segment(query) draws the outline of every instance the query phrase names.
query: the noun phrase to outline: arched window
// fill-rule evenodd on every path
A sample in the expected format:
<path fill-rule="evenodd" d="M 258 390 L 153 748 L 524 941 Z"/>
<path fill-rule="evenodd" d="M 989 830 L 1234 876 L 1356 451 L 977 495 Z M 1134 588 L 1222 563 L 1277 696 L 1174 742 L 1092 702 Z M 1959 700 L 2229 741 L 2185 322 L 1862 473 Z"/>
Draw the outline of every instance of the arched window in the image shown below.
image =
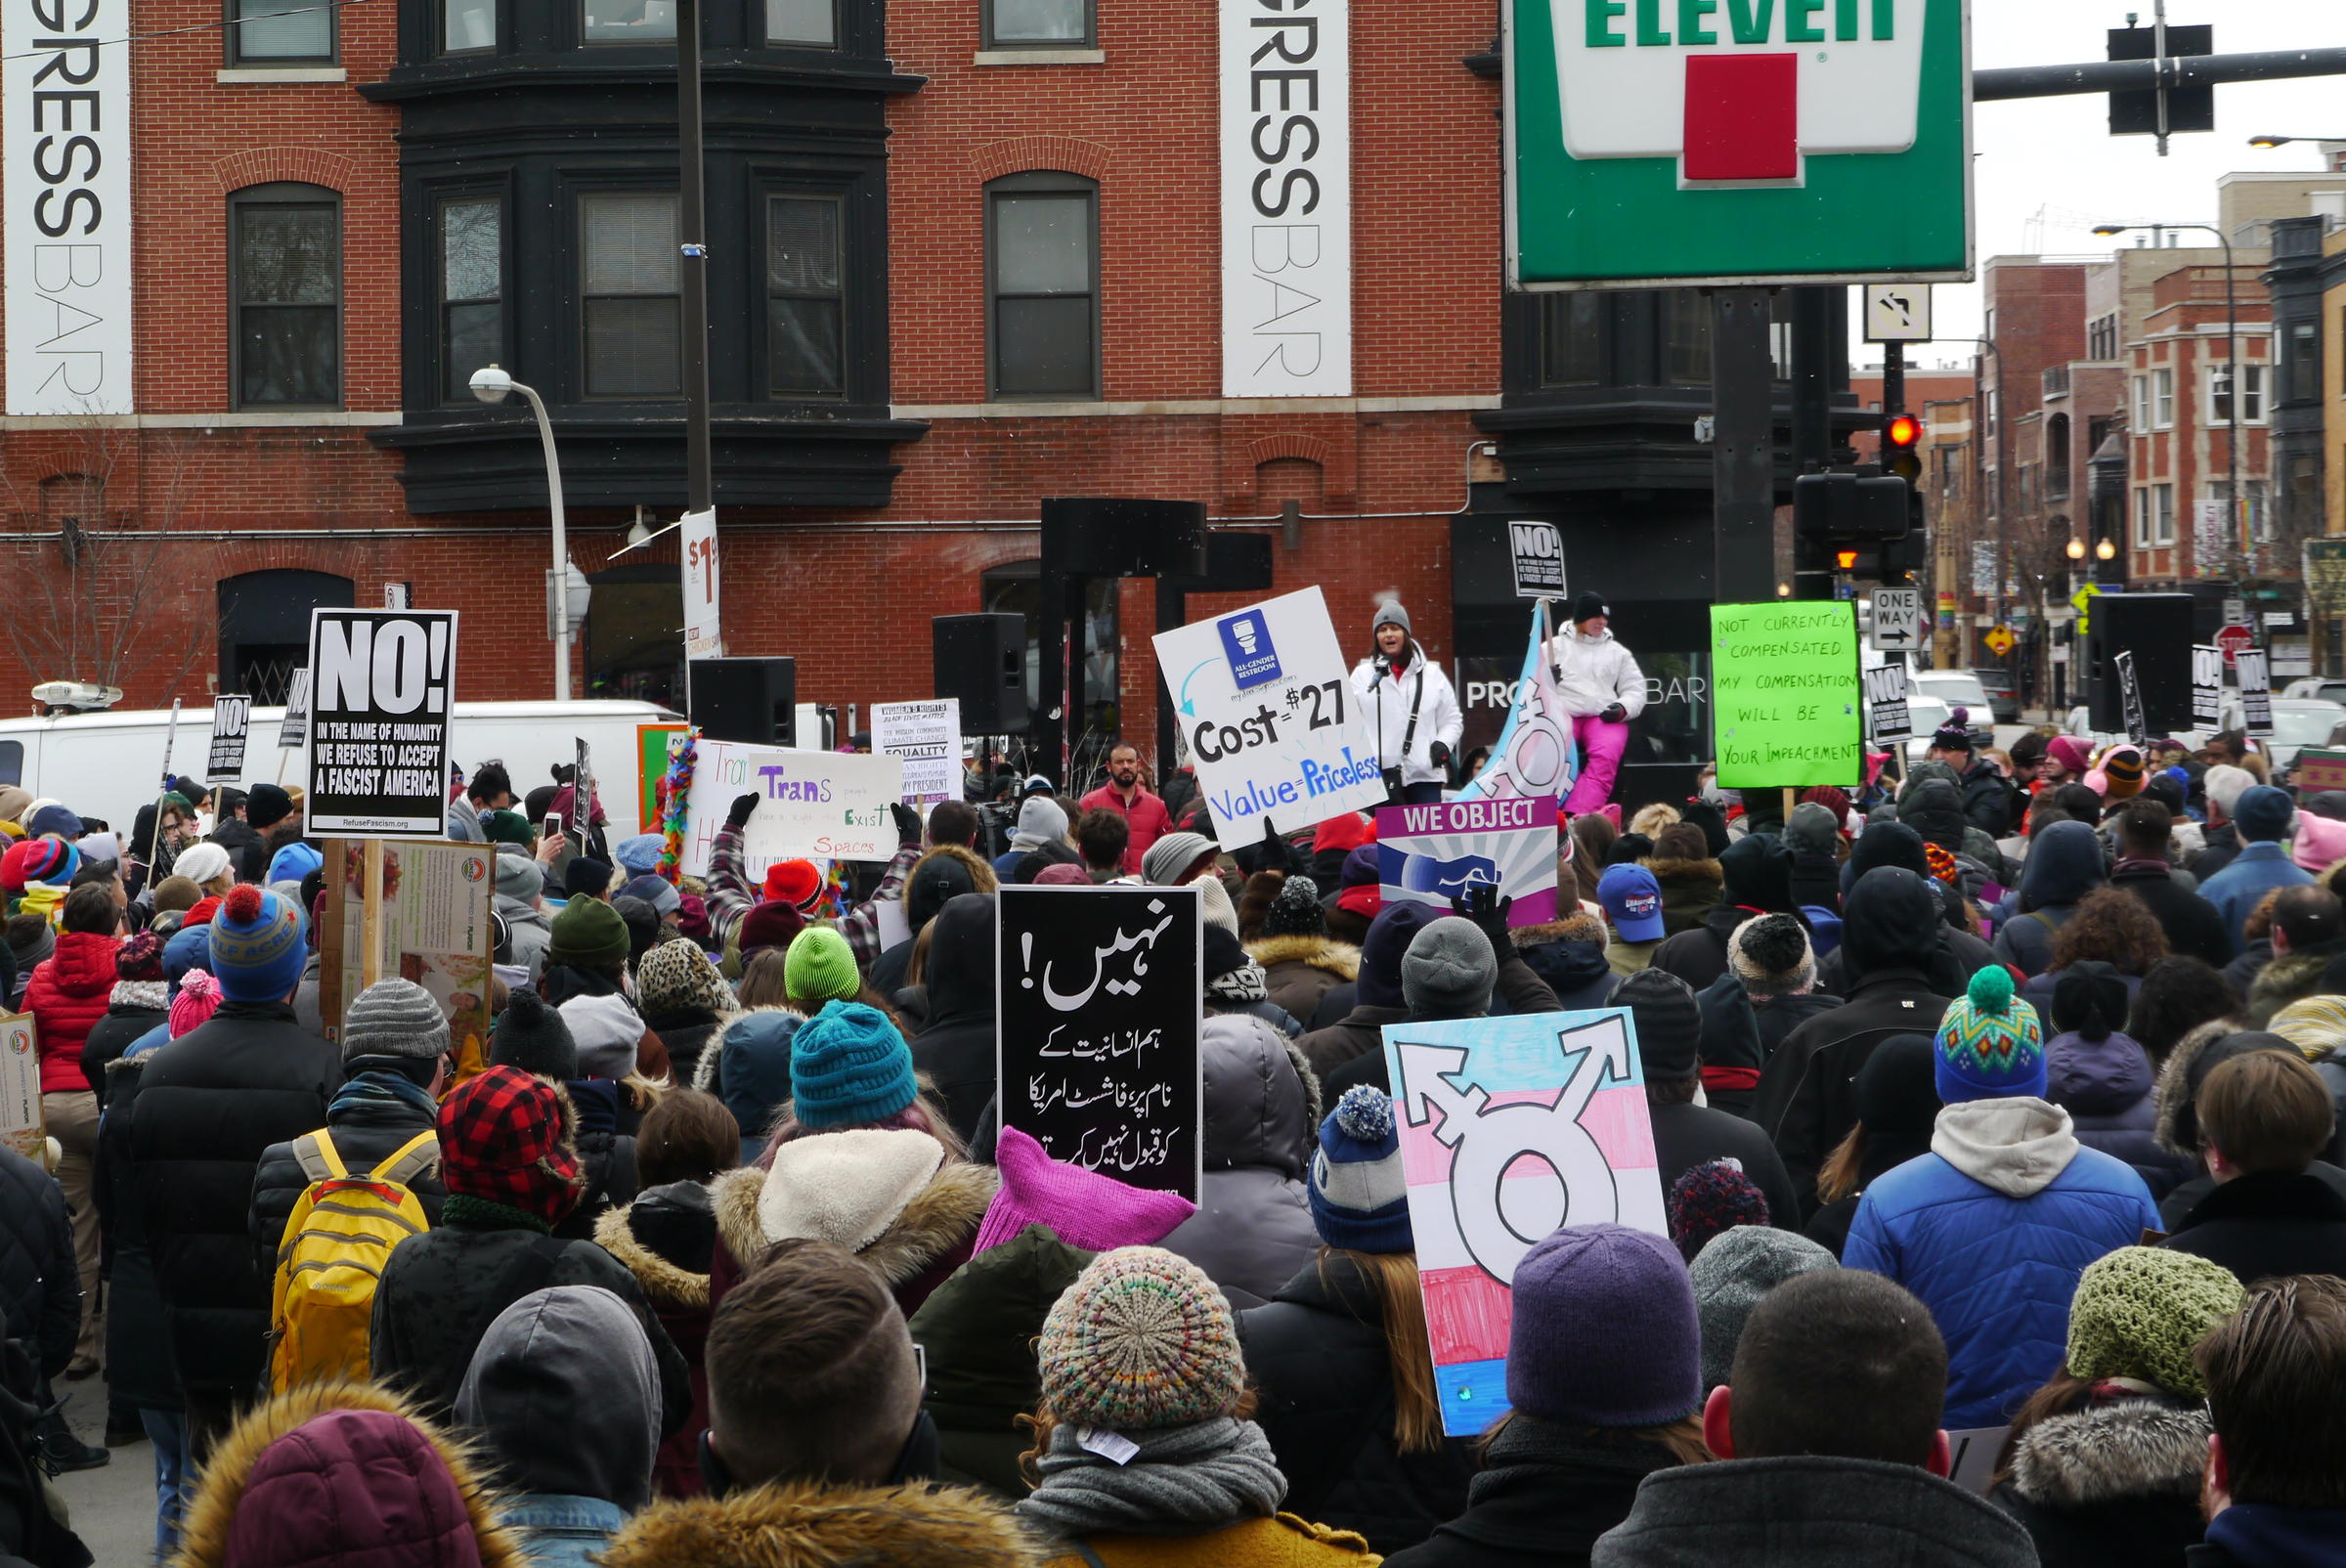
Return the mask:
<path fill-rule="evenodd" d="M 232 394 L 236 408 L 335 408 L 342 402 L 342 279 L 340 196 L 329 188 L 285 181 L 243 188 L 229 196 L 230 284 L 232 307 Z"/>
<path fill-rule="evenodd" d="M 1098 184 L 1086 177 L 1056 171 L 1015 173 L 985 186 L 985 262 L 990 397 L 1092 400 L 1101 396 Z"/>
<path fill-rule="evenodd" d="M 315 607 L 348 607 L 356 603 L 352 579 L 326 573 L 293 569 L 254 571 L 219 580 L 216 588 L 219 627 L 219 691 L 249 693 L 257 706 L 284 702 L 294 672 L 307 663 L 311 614 Z"/>

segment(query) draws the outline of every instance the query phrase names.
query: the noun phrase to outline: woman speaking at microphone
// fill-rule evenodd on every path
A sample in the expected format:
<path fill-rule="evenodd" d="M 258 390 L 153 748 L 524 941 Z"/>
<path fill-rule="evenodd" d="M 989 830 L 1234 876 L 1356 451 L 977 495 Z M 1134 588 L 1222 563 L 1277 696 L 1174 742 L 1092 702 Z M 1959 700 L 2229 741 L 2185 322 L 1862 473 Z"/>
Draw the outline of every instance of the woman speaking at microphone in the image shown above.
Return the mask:
<path fill-rule="evenodd" d="M 1408 612 L 1398 601 L 1387 600 L 1378 605 L 1372 623 L 1373 652 L 1355 669 L 1351 678 L 1374 738 L 1391 804 L 1439 804 L 1453 750 L 1462 732 L 1462 715 L 1450 681 L 1413 641 Z"/>

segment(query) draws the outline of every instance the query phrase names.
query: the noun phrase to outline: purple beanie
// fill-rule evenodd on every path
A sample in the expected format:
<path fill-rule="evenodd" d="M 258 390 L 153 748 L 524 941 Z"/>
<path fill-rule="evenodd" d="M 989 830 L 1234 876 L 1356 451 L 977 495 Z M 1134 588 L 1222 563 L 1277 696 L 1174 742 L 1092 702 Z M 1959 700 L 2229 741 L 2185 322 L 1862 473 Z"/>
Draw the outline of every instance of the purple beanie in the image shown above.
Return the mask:
<path fill-rule="evenodd" d="M 1399 1008 L 1407 1006 L 1401 983 L 1401 965 L 1418 930 L 1449 912 L 1434 905 L 1411 899 L 1398 899 L 1384 904 L 1373 919 L 1364 939 L 1356 983 L 1356 1000 L 1361 1004 Z"/>
<path fill-rule="evenodd" d="M 1563 1227 L 1529 1250 L 1515 1271 L 1505 1392 L 1514 1411 L 1571 1426 L 1631 1429 L 1663 1426 L 1694 1414 L 1702 1405 L 1700 1322 L 1688 1271 L 1675 1246 L 1666 1238 L 1617 1224 L 1601 1223 Z"/>

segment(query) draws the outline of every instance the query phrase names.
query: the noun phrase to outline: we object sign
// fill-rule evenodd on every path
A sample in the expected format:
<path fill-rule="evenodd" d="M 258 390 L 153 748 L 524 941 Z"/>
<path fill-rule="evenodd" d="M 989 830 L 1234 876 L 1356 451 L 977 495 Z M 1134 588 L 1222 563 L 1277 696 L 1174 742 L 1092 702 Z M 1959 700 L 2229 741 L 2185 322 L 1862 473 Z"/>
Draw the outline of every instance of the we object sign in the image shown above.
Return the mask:
<path fill-rule="evenodd" d="M 251 702 L 249 695 L 223 695 L 215 697 L 207 759 L 205 781 L 211 784 L 234 784 L 242 773 L 249 725 Z"/>
<path fill-rule="evenodd" d="M 443 838 L 449 774 L 449 726 L 454 698 L 456 615 L 455 611 L 323 609 L 313 611 L 309 663 L 314 684 L 305 811 L 311 834 L 373 838 Z"/>
<path fill-rule="evenodd" d="M 1668 1224 L 1633 1022 L 1625 1008 L 1389 1025 L 1382 1030 L 1444 1430 L 1453 1437 L 1478 1434 L 1507 1411 L 1505 1371 L 1513 1274 L 1530 1247 L 1564 1224 L 1618 1223 L 1668 1236 Z"/>
<path fill-rule="evenodd" d="M 752 882 L 760 881 L 773 862 L 789 858 L 886 860 L 894 855 L 898 841 L 891 806 L 900 801 L 903 763 L 895 757 L 760 747 L 702 738 L 696 752 L 680 863 L 685 875 L 706 876 L 714 835 L 726 824 L 733 800 L 748 793 L 760 797 L 742 836 L 745 872 Z"/>
<path fill-rule="evenodd" d="M 1636 284 L 1966 280 L 1971 277 L 1968 4 L 1960 0 L 1506 0 L 1508 283 L 1522 289 Z"/>
<path fill-rule="evenodd" d="M 1215 821 L 1238 841 L 1257 836 L 1264 818 L 1283 832 L 1380 805 L 1387 798 L 1373 741 L 1349 682 L 1347 668 L 1318 586 L 1158 634 L 1152 639 L 1156 659 Z"/>
<path fill-rule="evenodd" d="M 1386 901 L 1412 900 L 1433 904 L 1445 912 L 1476 887 L 1495 887 L 1500 897 L 1513 899 L 1507 922 L 1513 927 L 1546 924 L 1556 918 L 1558 891 L 1557 803 L 1551 796 L 1458 801 L 1379 807 L 1376 818 L 1381 897 Z"/>

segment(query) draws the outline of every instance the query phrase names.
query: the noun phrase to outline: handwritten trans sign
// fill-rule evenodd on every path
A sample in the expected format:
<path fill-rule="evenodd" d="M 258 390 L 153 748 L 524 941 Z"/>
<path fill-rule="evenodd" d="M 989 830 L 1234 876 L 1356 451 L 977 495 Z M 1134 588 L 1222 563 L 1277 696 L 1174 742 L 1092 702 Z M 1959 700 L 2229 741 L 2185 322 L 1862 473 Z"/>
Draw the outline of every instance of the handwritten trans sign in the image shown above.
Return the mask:
<path fill-rule="evenodd" d="M 1508 1409 L 1504 1389 L 1513 1272 L 1532 1246 L 1563 1225 L 1612 1222 L 1669 1234 L 1633 1024 L 1627 1009 L 1599 1010 L 1388 1025 L 1382 1029 L 1445 1433 L 1457 1437 L 1480 1433 Z"/>
<path fill-rule="evenodd" d="M 1373 741 L 1349 686 L 1348 669 L 1318 586 L 1158 634 L 1152 639 L 1157 663 L 1215 822 L 1232 844 L 1257 836 L 1264 816 L 1282 833 L 1307 827 L 1343 812 L 1369 809 L 1387 799 Z"/>
<path fill-rule="evenodd" d="M 1202 1164 L 1202 897 L 1197 888 L 1007 886 L 997 894 L 997 1084 L 1003 1123 L 1031 1135 L 1052 1157 L 1109 1175 L 1132 1185 L 1198 1198 Z"/>
<path fill-rule="evenodd" d="M 751 882 L 760 882 L 772 862 L 790 858 L 886 860 L 895 853 L 898 836 L 890 806 L 901 798 L 904 762 L 898 757 L 766 748 L 701 739 L 687 802 L 688 824 L 680 865 L 685 875 L 707 876 L 715 834 L 725 825 L 733 799 L 754 793 L 760 800 L 742 833 L 745 869 Z"/>
<path fill-rule="evenodd" d="M 1381 807 L 1375 812 L 1382 899 L 1412 899 L 1434 904 L 1445 910 L 1476 885 L 1495 885 L 1501 896 L 1514 899 L 1507 918 L 1511 927 L 1544 924 L 1556 918 L 1558 888 L 1557 805 L 1552 797 L 1494 799 Z"/>

